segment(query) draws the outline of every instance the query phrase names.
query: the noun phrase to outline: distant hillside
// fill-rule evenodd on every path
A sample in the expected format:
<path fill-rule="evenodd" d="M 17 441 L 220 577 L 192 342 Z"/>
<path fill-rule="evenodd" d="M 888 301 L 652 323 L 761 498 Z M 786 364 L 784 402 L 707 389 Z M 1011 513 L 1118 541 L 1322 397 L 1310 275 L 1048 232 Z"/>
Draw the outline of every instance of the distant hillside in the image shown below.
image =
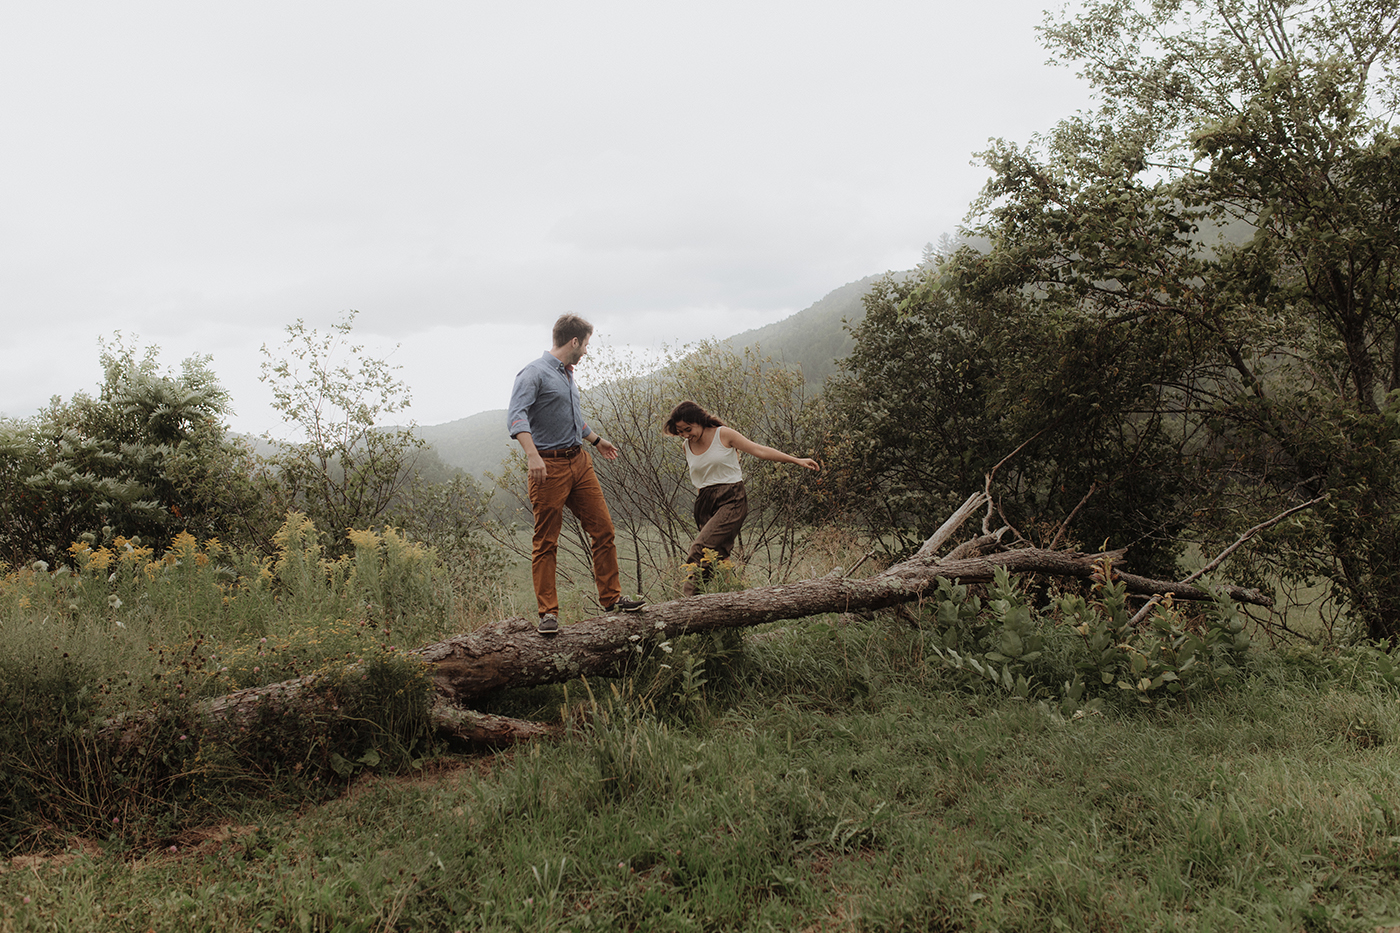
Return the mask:
<path fill-rule="evenodd" d="M 724 341 L 737 350 L 752 347 L 761 353 L 801 371 L 810 391 L 817 391 L 837 370 L 836 360 L 844 358 L 851 348 L 851 341 L 843 322 L 856 323 L 864 318 L 863 296 L 881 276 L 870 276 L 836 289 L 809 307 L 779 322 L 730 337 Z M 416 432 L 429 443 L 445 464 L 463 469 L 479 480 L 486 471 L 499 472 L 502 461 L 515 446 L 505 432 L 505 410 L 491 410 L 443 424 L 417 427 Z"/>
<path fill-rule="evenodd" d="M 490 410 L 442 424 L 416 427 L 415 432 L 426 441 L 447 465 L 461 468 L 479 480 L 487 471 L 499 473 L 501 463 L 515 446 L 506 433 L 506 410 Z"/>
<path fill-rule="evenodd" d="M 837 361 L 845 358 L 853 344 L 844 323 L 857 324 L 866 313 L 861 299 L 882 276 L 872 275 L 834 290 L 809 307 L 778 322 L 739 334 L 724 341 L 739 350 L 752 347 L 761 353 L 801 371 L 810 392 L 818 389 L 838 370 Z"/>

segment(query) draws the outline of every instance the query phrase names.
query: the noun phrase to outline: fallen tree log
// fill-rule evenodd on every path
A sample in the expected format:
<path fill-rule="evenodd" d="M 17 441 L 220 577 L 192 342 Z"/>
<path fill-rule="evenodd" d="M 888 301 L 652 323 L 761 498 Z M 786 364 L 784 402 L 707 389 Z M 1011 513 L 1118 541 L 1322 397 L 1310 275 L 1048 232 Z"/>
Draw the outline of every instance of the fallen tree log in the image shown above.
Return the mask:
<path fill-rule="evenodd" d="M 582 677 L 618 677 L 648 646 L 685 634 L 753 626 L 770 622 L 877 610 L 915 601 L 934 590 L 940 577 L 962 583 L 989 583 L 999 568 L 1015 574 L 1038 574 L 1087 580 L 1097 579 L 1106 568 L 1132 593 L 1147 597 L 1171 593 L 1176 600 L 1209 600 L 1212 594 L 1191 584 L 1148 579 L 1112 569 L 1120 553 L 1085 555 L 1074 551 L 1021 548 L 979 556 L 967 544 L 940 561 L 928 544 L 913 557 L 862 580 L 844 576 L 839 568 L 820 578 L 735 592 L 704 594 L 652 605 L 637 613 L 605 615 L 575 622 L 549 638 L 538 634 L 533 620 L 515 617 L 414 650 L 408 654 L 432 665 L 436 696 L 432 718 L 439 733 L 472 743 L 499 745 L 557 733 L 558 727 L 474 712 L 469 706 L 502 689 L 560 683 Z M 305 677 L 231 693 L 208 701 L 203 710 L 211 719 L 235 724 L 251 718 L 264 701 L 316 704 L 315 677 Z M 1225 595 L 1236 601 L 1271 607 L 1272 598 L 1255 590 L 1225 586 Z M 132 742 L 131 721 L 112 722 L 104 732 Z M 995 544 L 996 535 L 985 535 L 968 544 Z"/>
<path fill-rule="evenodd" d="M 434 676 L 440 698 L 453 705 L 464 706 L 500 689 L 558 683 L 585 676 L 619 676 L 645 645 L 687 634 L 831 614 L 877 610 L 916 600 L 935 588 L 940 577 L 964 583 L 990 583 L 998 567 L 1017 574 L 1035 573 L 1090 580 L 1105 567 L 1101 555 L 1023 548 L 986 556 L 947 561 L 913 558 L 866 579 L 850 579 L 835 572 L 816 579 L 731 592 L 704 594 L 654 605 L 636 613 L 608 615 L 575 622 L 548 639 L 537 634 L 532 621 L 516 617 L 415 650 L 414 654 L 435 665 Z M 1113 572 L 1132 592 L 1147 596 L 1171 592 L 1177 600 L 1209 600 L 1212 594 L 1199 588 Z M 1272 605 L 1272 598 L 1255 590 L 1226 588 L 1231 599 L 1258 605 Z"/>

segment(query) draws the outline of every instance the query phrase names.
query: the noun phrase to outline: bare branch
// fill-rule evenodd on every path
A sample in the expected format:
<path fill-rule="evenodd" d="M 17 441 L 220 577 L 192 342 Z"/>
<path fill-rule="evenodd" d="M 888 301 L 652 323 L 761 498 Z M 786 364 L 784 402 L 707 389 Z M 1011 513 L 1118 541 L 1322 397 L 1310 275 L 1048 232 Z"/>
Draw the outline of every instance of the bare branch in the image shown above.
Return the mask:
<path fill-rule="evenodd" d="M 1237 549 L 1257 534 L 1277 524 L 1286 518 L 1321 502 L 1328 498 L 1325 494 L 1287 510 L 1272 518 L 1249 529 L 1205 566 L 1181 581 L 1181 586 L 1187 586 L 1218 567 Z M 1139 624 L 1166 593 L 1154 595 L 1130 620 L 1130 624 Z"/>
<path fill-rule="evenodd" d="M 1050 550 L 1058 547 L 1066 531 L 1081 509 L 1098 490 L 1098 484 L 1094 482 L 1069 515 L 1060 525 L 1055 535 L 1049 545 Z"/>
<path fill-rule="evenodd" d="M 1257 534 L 1275 525 L 1294 514 L 1320 503 L 1328 498 L 1327 493 L 1285 511 L 1274 517 L 1251 528 L 1245 532 L 1232 544 L 1224 550 L 1214 559 L 1195 573 L 1187 577 L 1183 582 L 1188 584 L 1217 568 L 1237 549 Z"/>

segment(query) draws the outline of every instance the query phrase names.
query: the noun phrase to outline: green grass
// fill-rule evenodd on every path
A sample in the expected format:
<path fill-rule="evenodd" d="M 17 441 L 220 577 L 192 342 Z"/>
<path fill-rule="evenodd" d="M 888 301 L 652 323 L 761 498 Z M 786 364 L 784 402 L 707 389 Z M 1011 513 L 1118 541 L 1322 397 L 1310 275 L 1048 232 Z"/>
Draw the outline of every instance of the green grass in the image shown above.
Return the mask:
<path fill-rule="evenodd" d="M 1400 924 L 1400 731 L 1394 689 L 1347 656 L 1263 654 L 1234 687 L 1167 710 L 1115 703 L 1068 721 L 1031 703 L 976 689 L 976 682 L 927 659 L 916 631 L 887 620 L 847 625 L 778 628 L 751 640 L 729 678 L 708 667 L 712 688 L 688 696 L 648 694 L 632 680 L 517 692 L 500 700 L 522 714 L 568 716 L 568 737 L 493 755 L 442 757 L 416 776 L 363 778 L 339 799 L 293 813 L 256 800 L 233 804 L 222 823 L 187 833 L 159 850 L 126 850 L 118 839 L 92 839 L 3 870 L 0 930 L 714 930 L 1377 930 Z"/>
<path fill-rule="evenodd" d="M 1198 648 L 1189 672 L 1179 650 L 1229 621 L 1172 610 L 1139 635 L 1101 626 L 1124 607 L 1104 586 L 1082 623 L 1028 608 L 1010 581 L 928 602 L 918 628 L 905 617 L 831 618 L 667 641 L 622 679 L 502 692 L 487 711 L 568 724 L 563 739 L 476 756 L 427 744 L 415 672 L 399 667 L 402 649 L 475 625 L 455 611 L 436 564 L 402 540 L 365 538 L 351 561 L 327 562 L 290 522 L 281 562 L 264 566 L 185 541 L 180 562 L 149 562 L 136 548 L 65 572 L 24 567 L 0 580 L 0 772 L 0 829 L 12 859 L 0 863 L 0 931 L 295 930 L 1382 930 L 1400 926 L 1400 668 L 1375 648 Z M 269 708 L 246 736 L 203 731 L 189 704 L 200 697 L 305 671 L 326 672 L 340 719 Z M 113 715 L 140 708 L 167 715 L 147 742 L 113 755 L 83 731 Z M 534 608 L 525 567 L 504 577 L 497 617 L 516 599 Z M 988 678 L 989 644 L 1008 654 L 993 666 L 1030 676 L 1033 685 Z M 1083 673 L 1093 702 L 1065 702 L 1060 683 Z M 1182 675 L 1149 690 L 1141 684 L 1169 660 Z M 1099 676 L 1141 659 L 1125 690 Z M 1106 633 L 1119 644 L 1100 662 L 1083 647 Z M 567 588 L 582 613 L 592 588 Z"/>

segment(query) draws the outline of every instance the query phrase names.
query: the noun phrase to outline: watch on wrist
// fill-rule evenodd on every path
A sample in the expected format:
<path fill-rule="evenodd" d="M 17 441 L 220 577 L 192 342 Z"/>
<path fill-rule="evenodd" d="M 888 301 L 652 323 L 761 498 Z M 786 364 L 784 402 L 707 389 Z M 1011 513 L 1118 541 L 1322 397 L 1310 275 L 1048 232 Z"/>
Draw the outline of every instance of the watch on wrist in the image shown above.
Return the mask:
<path fill-rule="evenodd" d="M 596 436 L 594 440 L 590 442 L 592 446 L 596 447 L 600 444 L 602 440 L 601 435 Z"/>

